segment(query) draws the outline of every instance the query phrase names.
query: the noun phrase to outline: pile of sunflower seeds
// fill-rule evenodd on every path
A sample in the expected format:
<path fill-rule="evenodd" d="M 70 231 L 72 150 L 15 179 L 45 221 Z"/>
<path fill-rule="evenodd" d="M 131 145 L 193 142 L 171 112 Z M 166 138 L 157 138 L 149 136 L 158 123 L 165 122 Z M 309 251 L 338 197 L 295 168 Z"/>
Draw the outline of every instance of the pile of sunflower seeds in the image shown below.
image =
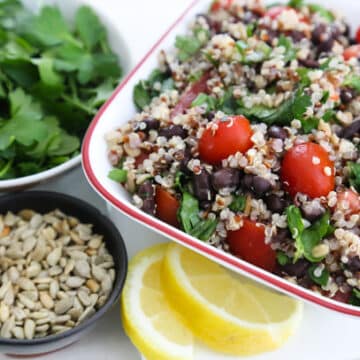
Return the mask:
<path fill-rule="evenodd" d="M 38 338 L 66 331 L 76 326 L 92 315 L 105 304 L 112 290 L 115 278 L 114 260 L 106 248 L 102 236 L 92 232 L 92 225 L 80 223 L 78 219 L 66 215 L 58 210 L 42 215 L 31 210 L 23 210 L 16 215 L 10 212 L 5 215 L 0 215 L 0 337 L 5 338 L 27 339 Z"/>

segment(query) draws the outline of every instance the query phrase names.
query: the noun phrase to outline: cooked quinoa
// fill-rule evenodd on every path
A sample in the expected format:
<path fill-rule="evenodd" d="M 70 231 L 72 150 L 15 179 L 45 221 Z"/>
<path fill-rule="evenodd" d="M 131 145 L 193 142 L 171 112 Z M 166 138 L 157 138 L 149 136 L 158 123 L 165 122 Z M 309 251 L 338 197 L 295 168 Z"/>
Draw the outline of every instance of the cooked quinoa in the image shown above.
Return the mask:
<path fill-rule="evenodd" d="M 291 281 L 335 299 L 360 306 L 360 146 L 360 49 L 357 56 L 348 56 L 349 50 L 355 50 L 348 25 L 340 14 L 321 7 L 292 0 L 288 6 L 267 8 L 260 0 L 235 0 L 231 1 L 214 1 L 208 13 L 197 15 L 190 25 L 188 34 L 177 37 L 175 48 L 159 53 L 159 66 L 148 79 L 140 82 L 134 90 L 134 100 L 139 112 L 126 124 L 107 135 L 109 159 L 114 168 L 109 176 L 122 184 L 132 195 L 136 206 L 204 241 L 271 271 Z M 228 154 L 219 161 L 208 161 L 209 153 L 202 154 L 202 138 L 215 136 L 225 124 L 229 128 L 239 121 L 250 121 L 251 147 Z M 290 156 L 301 145 L 315 148 L 326 155 L 312 157 L 308 166 L 295 169 L 300 181 L 314 167 L 314 178 L 302 187 L 308 191 L 297 191 L 286 175 L 285 166 L 292 167 Z M 251 255 L 242 253 L 232 239 L 253 223 L 263 231 L 262 245 L 255 244 Z M 263 246 L 274 260 L 263 263 L 255 255 Z M 318 197 L 316 191 L 320 177 L 331 186 Z M 251 243 L 254 238 L 237 240 Z M 322 176 L 316 175 L 319 168 Z"/>

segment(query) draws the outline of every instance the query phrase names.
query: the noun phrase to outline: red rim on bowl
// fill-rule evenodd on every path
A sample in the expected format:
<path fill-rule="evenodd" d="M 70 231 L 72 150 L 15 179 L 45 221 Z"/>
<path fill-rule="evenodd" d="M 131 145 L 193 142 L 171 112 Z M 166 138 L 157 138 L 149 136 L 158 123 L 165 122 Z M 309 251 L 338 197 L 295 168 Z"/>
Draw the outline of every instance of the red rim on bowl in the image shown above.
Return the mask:
<path fill-rule="evenodd" d="M 82 149 L 83 169 L 88 180 L 93 187 L 102 197 L 116 208 L 130 217 L 137 220 L 146 226 L 171 238 L 183 245 L 201 254 L 205 255 L 215 261 L 237 272 L 247 275 L 254 280 L 266 285 L 267 284 L 283 292 L 309 302 L 340 313 L 360 317 L 360 308 L 333 300 L 290 282 L 278 276 L 250 264 L 242 260 L 213 247 L 177 229 L 162 222 L 154 217 L 148 215 L 140 210 L 130 206 L 127 202 L 113 196 L 101 183 L 94 171 L 90 158 L 90 144 L 95 130 L 103 115 L 114 100 L 137 72 L 152 55 L 160 49 L 163 42 L 177 25 L 183 21 L 187 15 L 201 0 L 194 0 L 191 4 L 161 37 L 123 81 L 116 89 L 111 97 L 103 106 L 93 120 L 85 136 Z"/>

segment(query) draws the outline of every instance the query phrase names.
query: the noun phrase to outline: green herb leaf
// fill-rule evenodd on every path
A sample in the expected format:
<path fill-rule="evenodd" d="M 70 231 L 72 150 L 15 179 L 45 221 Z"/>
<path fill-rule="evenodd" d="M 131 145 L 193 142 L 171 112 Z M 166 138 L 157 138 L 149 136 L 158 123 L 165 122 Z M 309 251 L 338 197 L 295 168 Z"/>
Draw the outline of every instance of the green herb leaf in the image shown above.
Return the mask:
<path fill-rule="evenodd" d="M 206 106 L 207 112 L 215 110 L 217 107 L 217 102 L 215 98 L 206 94 L 202 93 L 200 93 L 193 102 L 192 101 L 191 107 L 202 106 Z"/>
<path fill-rule="evenodd" d="M 326 286 L 329 280 L 329 275 L 330 277 L 329 271 L 325 268 L 321 271 L 321 275 L 319 276 L 317 276 L 316 272 L 317 268 L 318 270 L 319 264 L 314 264 L 309 268 L 308 273 L 311 279 L 317 284 L 321 286 Z"/>
<path fill-rule="evenodd" d="M 82 6 L 76 11 L 75 22 L 76 29 L 80 37 L 84 43 L 88 50 L 91 50 L 101 43 L 101 41 L 105 39 L 105 30 L 99 19 L 90 7 L 86 6 Z"/>
<path fill-rule="evenodd" d="M 354 89 L 358 92 L 360 92 L 360 76 L 354 75 L 350 75 L 348 76 L 347 76 L 344 83 L 343 84 L 344 86 L 348 86 Z"/>
<path fill-rule="evenodd" d="M 232 203 L 229 205 L 229 209 L 233 211 L 234 212 L 243 212 L 245 208 L 246 202 L 246 197 L 243 195 L 234 195 Z"/>
<path fill-rule="evenodd" d="M 291 232 L 292 236 L 295 241 L 296 252 L 294 258 L 294 263 L 300 258 L 304 256 L 306 259 L 312 262 L 318 262 L 323 259 L 316 258 L 312 255 L 312 251 L 314 247 L 318 245 L 324 237 L 328 234 L 330 226 L 330 213 L 326 212 L 322 217 L 309 227 L 305 229 L 300 209 L 293 205 L 292 205 L 286 209 L 288 226 Z"/>
<path fill-rule="evenodd" d="M 314 130 L 317 129 L 319 125 L 319 119 L 315 117 L 311 117 L 304 119 L 304 118 L 300 120 L 302 125 L 302 129 L 305 134 L 311 133 L 313 129 Z"/>
<path fill-rule="evenodd" d="M 283 46 L 285 49 L 284 57 L 284 61 L 287 62 L 294 60 L 296 57 L 296 51 L 293 45 L 293 43 L 291 39 L 290 38 L 283 35 L 281 35 L 278 41 L 278 46 Z"/>
<path fill-rule="evenodd" d="M 310 11 L 314 13 L 318 13 L 321 17 L 329 22 L 332 22 L 336 19 L 335 18 L 331 11 L 328 10 L 324 7 L 320 5 L 316 4 L 310 4 L 309 7 Z"/>
<path fill-rule="evenodd" d="M 291 0 L 288 2 L 288 6 L 295 8 L 302 8 L 300 7 L 304 6 L 305 0 Z"/>
<path fill-rule="evenodd" d="M 123 169 L 114 169 L 109 172 L 108 177 L 112 180 L 121 183 L 125 183 L 127 180 L 127 171 Z"/>
<path fill-rule="evenodd" d="M 351 296 L 349 300 L 349 303 L 355 306 L 360 306 L 360 291 L 358 289 L 354 288 L 353 288 Z"/>
<path fill-rule="evenodd" d="M 277 251 L 276 258 L 279 265 L 284 266 L 291 263 L 291 261 L 290 257 L 286 255 L 283 251 Z"/>
<path fill-rule="evenodd" d="M 294 240 L 295 240 L 296 252 L 294 258 L 294 262 L 295 262 L 304 255 L 304 248 L 303 244 L 301 240 L 301 236 L 304 230 L 304 225 L 301 214 L 300 209 L 293 205 L 291 205 L 286 210 L 288 226 Z"/>
<path fill-rule="evenodd" d="M 183 62 L 186 61 L 194 55 L 199 51 L 202 45 L 202 44 L 196 37 L 188 36 L 176 36 L 175 46 L 178 50 L 178 56 L 179 60 Z"/>
<path fill-rule="evenodd" d="M 292 106 L 292 111 L 294 118 L 298 119 L 302 119 L 304 114 L 305 113 L 307 108 L 312 104 L 310 96 L 305 94 L 300 94 L 300 92 L 298 92 L 294 99 Z"/>
<path fill-rule="evenodd" d="M 19 30 L 20 34 L 24 36 L 24 38 L 44 48 L 54 46 L 66 41 L 74 41 L 67 24 L 60 11 L 57 7 L 46 6 L 41 9 L 40 14 L 31 16 L 21 23 Z"/>
<path fill-rule="evenodd" d="M 184 192 L 183 195 L 178 215 L 181 224 L 185 232 L 201 240 L 206 241 L 211 237 L 215 230 L 218 222 L 217 219 L 206 219 L 204 220 L 199 217 L 199 212 L 200 212 L 198 200 L 190 194 L 188 192 Z"/>
<path fill-rule="evenodd" d="M 349 181 L 351 186 L 353 186 L 359 193 L 360 191 L 360 164 L 352 162 L 350 162 L 346 165 L 348 165 L 350 169 Z"/>

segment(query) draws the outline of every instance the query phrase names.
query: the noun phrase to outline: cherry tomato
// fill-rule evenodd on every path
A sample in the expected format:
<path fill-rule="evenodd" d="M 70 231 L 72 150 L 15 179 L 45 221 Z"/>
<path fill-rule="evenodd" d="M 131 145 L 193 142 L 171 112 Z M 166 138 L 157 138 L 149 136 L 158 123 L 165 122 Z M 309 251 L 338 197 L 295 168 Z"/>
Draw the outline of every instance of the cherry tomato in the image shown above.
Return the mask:
<path fill-rule="evenodd" d="M 330 159 L 328 154 L 320 145 L 309 142 L 297 145 L 296 145 L 285 154 L 282 164 L 281 173 L 281 179 L 286 190 L 294 197 L 297 193 L 305 194 L 312 198 L 315 198 L 325 196 L 334 189 L 335 185 L 334 164 Z"/>
<path fill-rule="evenodd" d="M 356 33 L 356 41 L 359 45 L 360 43 L 360 27 L 359 27 Z"/>
<path fill-rule="evenodd" d="M 243 225 L 239 230 L 230 232 L 228 234 L 227 240 L 231 252 L 235 255 L 253 264 L 271 272 L 275 270 L 276 264 L 276 252 L 272 249 L 270 245 L 265 243 L 265 230 L 263 225 L 253 222 L 245 218 L 243 220 Z"/>
<path fill-rule="evenodd" d="M 249 121 L 243 116 L 230 116 L 222 121 L 218 120 L 209 124 L 207 128 L 203 133 L 199 141 L 199 148 L 200 158 L 204 161 L 210 164 L 216 164 L 227 158 L 229 156 L 238 152 L 245 153 L 253 144 L 251 138 L 253 134 Z"/>
<path fill-rule="evenodd" d="M 156 189 L 155 199 L 156 205 L 156 214 L 158 218 L 167 223 L 176 227 L 180 226 L 177 219 L 177 212 L 179 208 L 179 201 L 171 194 L 167 191 L 162 188 L 159 185 Z"/>
<path fill-rule="evenodd" d="M 210 9 L 212 13 L 213 12 L 216 12 L 222 9 L 228 10 L 231 6 L 233 2 L 233 0 L 215 0 L 212 4 Z"/>
<path fill-rule="evenodd" d="M 190 107 L 192 103 L 200 93 L 206 93 L 207 91 L 207 81 L 211 75 L 207 72 L 197 81 L 193 83 L 189 89 L 182 94 L 178 103 L 174 108 L 171 113 L 171 118 L 175 117 L 177 115 L 182 114 Z"/>
<path fill-rule="evenodd" d="M 345 50 L 343 54 L 345 60 L 349 60 L 352 58 L 360 58 L 360 44 L 358 45 L 354 45 L 347 48 Z"/>
<path fill-rule="evenodd" d="M 342 203 L 347 202 L 349 205 L 349 209 L 345 212 L 350 215 L 360 213 L 360 195 L 355 192 L 351 190 L 344 190 L 346 191 L 339 192 L 337 195 L 337 207 L 341 207 Z"/>

